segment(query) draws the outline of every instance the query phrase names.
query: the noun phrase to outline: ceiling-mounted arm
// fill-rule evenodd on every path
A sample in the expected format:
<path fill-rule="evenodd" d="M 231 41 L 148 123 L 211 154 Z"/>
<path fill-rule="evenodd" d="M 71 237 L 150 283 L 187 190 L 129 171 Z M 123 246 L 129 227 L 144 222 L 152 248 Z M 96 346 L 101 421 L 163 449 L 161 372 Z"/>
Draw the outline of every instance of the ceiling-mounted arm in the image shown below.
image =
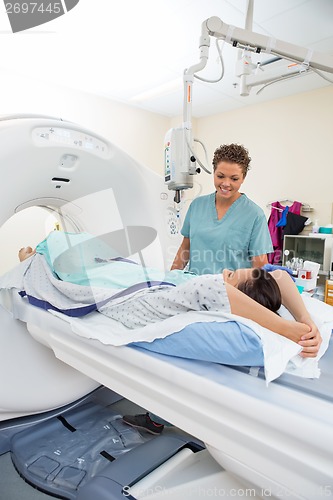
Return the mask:
<path fill-rule="evenodd" d="M 209 55 L 210 39 L 209 33 L 203 23 L 202 27 L 202 31 L 199 43 L 200 57 L 199 55 L 200 61 L 196 64 L 191 66 L 184 71 L 184 102 L 183 117 L 184 125 L 190 123 L 191 119 L 191 113 L 190 104 L 192 100 L 192 86 L 193 80 L 195 73 L 204 69 L 207 63 Z"/>
<path fill-rule="evenodd" d="M 221 38 L 235 47 L 244 48 L 260 54 L 262 52 L 276 55 L 284 59 L 303 64 L 315 69 L 331 73 L 333 73 L 333 55 L 312 50 L 308 48 L 296 45 L 270 37 L 224 23 L 220 18 L 213 16 L 204 21 L 202 25 L 202 32 L 206 30 L 209 35 L 217 38 Z"/>
<path fill-rule="evenodd" d="M 195 174 L 198 170 L 196 166 L 196 158 L 192 153 L 193 151 L 192 122 L 192 89 L 194 77 L 195 74 L 205 68 L 209 57 L 210 37 L 206 29 L 202 29 L 201 36 L 199 41 L 200 59 L 198 63 L 186 69 L 183 76 L 184 90 L 183 117 L 183 127 L 187 146 L 185 150 L 189 151 L 188 160 L 186 167 L 186 171 L 191 175 Z"/>

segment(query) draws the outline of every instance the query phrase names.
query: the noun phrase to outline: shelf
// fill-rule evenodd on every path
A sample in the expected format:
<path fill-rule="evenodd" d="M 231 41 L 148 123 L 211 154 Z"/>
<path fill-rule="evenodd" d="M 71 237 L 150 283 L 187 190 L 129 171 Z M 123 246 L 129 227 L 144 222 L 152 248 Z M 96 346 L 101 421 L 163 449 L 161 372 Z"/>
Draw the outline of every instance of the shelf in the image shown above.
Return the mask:
<path fill-rule="evenodd" d="M 320 234 L 314 233 L 316 234 L 304 235 L 284 235 L 282 265 L 286 265 L 286 263 L 294 258 L 302 259 L 304 261 L 310 261 L 320 263 L 320 269 L 319 273 L 326 276 L 331 269 L 333 257 L 333 245 L 332 247 L 333 240 L 332 235 Z"/>

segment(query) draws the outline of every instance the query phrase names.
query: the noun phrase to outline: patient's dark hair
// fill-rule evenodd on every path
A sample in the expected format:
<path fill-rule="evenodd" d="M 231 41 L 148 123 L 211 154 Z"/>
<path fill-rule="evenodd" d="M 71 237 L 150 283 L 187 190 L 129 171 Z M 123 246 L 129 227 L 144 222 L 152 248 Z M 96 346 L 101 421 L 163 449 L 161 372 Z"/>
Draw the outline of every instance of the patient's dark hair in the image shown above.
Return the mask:
<path fill-rule="evenodd" d="M 251 277 L 239 283 L 237 287 L 238 289 L 265 307 L 276 313 L 281 306 L 282 302 L 281 293 L 276 281 L 272 275 L 263 269 L 258 268 L 254 268 Z"/>

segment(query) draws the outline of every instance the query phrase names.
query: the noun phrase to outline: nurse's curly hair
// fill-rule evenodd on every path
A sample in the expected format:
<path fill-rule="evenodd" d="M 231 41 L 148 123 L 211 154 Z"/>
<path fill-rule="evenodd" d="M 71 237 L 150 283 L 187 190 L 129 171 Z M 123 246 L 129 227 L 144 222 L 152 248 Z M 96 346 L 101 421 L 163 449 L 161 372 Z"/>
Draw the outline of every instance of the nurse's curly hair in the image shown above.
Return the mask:
<path fill-rule="evenodd" d="M 215 150 L 212 163 L 214 172 L 216 169 L 218 164 L 223 161 L 227 162 L 236 163 L 242 168 L 244 178 L 246 177 L 247 173 L 250 168 L 251 157 L 249 155 L 248 150 L 244 146 L 237 144 L 232 144 L 226 145 L 222 145 Z"/>

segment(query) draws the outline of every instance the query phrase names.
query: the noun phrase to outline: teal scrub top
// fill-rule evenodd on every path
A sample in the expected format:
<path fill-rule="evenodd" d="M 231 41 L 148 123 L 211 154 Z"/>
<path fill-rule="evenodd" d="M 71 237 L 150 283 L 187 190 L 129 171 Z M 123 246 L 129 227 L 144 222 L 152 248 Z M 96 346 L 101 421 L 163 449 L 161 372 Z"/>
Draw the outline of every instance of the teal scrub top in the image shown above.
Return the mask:
<path fill-rule="evenodd" d="M 231 206 L 223 217 L 218 220 L 215 204 L 215 192 L 208 195 L 199 197 L 192 201 L 185 218 L 181 233 L 185 237 L 190 238 L 190 252 L 189 271 L 198 274 L 218 274 L 225 268 L 233 270 L 241 268 L 252 268 L 251 257 L 273 252 L 273 248 L 264 211 L 243 193 Z"/>
<path fill-rule="evenodd" d="M 177 285 L 193 278 L 194 274 L 179 270 L 165 271 L 143 266 L 134 262 L 125 259 L 119 260 L 109 260 L 119 257 L 112 248 L 99 238 L 87 233 L 70 233 L 59 231 L 52 231 L 47 238 L 37 245 L 36 252 L 43 255 L 55 276 L 63 281 L 71 282 L 75 284 L 108 288 L 115 288 L 124 289 L 142 282 L 167 283 Z"/>

